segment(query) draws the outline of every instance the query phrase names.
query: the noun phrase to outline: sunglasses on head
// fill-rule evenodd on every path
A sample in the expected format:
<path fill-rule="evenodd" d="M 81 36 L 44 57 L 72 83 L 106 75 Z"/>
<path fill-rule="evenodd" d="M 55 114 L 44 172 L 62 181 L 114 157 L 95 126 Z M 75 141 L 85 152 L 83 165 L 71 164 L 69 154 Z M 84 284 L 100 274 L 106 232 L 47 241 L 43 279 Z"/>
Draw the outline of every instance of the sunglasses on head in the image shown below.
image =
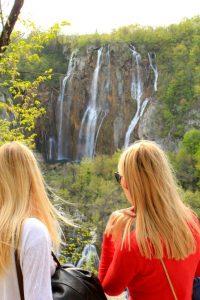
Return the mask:
<path fill-rule="evenodd" d="M 120 185 L 122 177 L 119 173 L 120 172 L 115 172 L 114 175 L 116 180 Z"/>

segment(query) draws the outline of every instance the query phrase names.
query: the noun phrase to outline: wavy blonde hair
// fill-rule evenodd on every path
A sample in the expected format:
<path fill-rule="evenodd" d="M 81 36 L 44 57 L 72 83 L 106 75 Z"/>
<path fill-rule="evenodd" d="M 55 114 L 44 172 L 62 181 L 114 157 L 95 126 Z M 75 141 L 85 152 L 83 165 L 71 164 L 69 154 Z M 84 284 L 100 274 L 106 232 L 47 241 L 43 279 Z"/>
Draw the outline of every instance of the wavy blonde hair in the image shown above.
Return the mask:
<path fill-rule="evenodd" d="M 171 166 L 163 150 L 154 142 L 144 140 L 140 140 L 129 147 L 123 152 L 120 158 L 118 166 L 119 173 L 123 176 L 132 199 L 132 203 L 135 207 L 136 213 L 136 219 L 125 216 L 126 224 L 123 233 L 122 246 L 130 235 L 131 227 L 134 223 L 136 238 L 141 254 L 147 258 L 155 257 L 156 258 L 162 258 L 165 251 L 168 258 L 183 259 L 196 251 L 196 243 L 194 235 L 200 235 L 200 229 L 196 218 L 193 212 L 183 203 L 179 194 L 179 189 Z"/>
<path fill-rule="evenodd" d="M 48 229 L 54 248 L 58 249 L 60 244 L 60 227 L 58 222 L 58 218 L 63 219 L 66 223 L 71 224 L 67 219 L 63 218 L 51 203 L 47 195 L 43 178 L 33 153 L 28 147 L 18 142 L 11 142 L 5 144 L 0 147 L 0 274 L 3 274 L 11 262 L 11 249 L 19 247 L 20 236 L 21 228 L 25 219 L 31 217 L 38 218 Z"/>

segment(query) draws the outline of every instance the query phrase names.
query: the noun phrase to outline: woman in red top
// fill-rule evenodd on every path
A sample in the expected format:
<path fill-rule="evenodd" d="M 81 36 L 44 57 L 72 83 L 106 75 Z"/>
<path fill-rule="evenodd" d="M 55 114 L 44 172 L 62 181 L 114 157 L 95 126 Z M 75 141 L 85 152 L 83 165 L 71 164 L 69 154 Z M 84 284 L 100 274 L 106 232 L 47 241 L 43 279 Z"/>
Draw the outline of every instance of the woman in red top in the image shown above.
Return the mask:
<path fill-rule="evenodd" d="M 99 272 L 99 277 L 105 291 L 109 295 L 113 296 L 118 295 L 128 288 L 129 292 L 129 300 L 171 300 L 175 299 L 184 300 L 191 300 L 192 296 L 192 289 L 193 281 L 195 276 L 200 276 L 200 233 L 199 224 L 195 215 L 182 201 L 178 191 L 178 187 L 170 165 L 165 154 L 156 143 L 148 141 L 140 141 L 135 143 L 123 152 L 119 160 L 117 178 L 123 189 L 127 199 L 131 205 L 131 208 L 115 211 L 111 216 L 107 224 L 104 236 Z"/>

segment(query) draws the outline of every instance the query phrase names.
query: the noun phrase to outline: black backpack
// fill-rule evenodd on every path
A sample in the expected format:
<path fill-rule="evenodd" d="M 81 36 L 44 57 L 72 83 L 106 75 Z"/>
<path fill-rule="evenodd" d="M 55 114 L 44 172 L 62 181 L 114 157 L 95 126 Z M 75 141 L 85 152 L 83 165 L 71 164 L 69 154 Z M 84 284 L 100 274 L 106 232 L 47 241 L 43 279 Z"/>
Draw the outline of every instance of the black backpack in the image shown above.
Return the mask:
<path fill-rule="evenodd" d="M 57 264 L 56 270 L 51 280 L 52 284 L 53 300 L 82 300 L 84 299 L 89 300 L 105 300 L 107 299 L 105 295 L 99 279 L 94 275 L 90 271 L 79 268 L 66 266 L 61 266 L 55 255 L 52 253 L 54 259 Z"/>
<path fill-rule="evenodd" d="M 61 266 L 55 255 L 52 253 L 53 258 L 57 264 L 56 270 L 51 280 L 52 286 L 53 299 L 56 300 L 107 300 L 100 282 L 97 277 L 92 274 L 92 272 L 79 268 L 73 267 Z M 18 257 L 16 250 L 15 252 L 15 259 L 16 265 L 17 275 L 19 286 L 21 300 L 24 300 L 23 277 Z"/>

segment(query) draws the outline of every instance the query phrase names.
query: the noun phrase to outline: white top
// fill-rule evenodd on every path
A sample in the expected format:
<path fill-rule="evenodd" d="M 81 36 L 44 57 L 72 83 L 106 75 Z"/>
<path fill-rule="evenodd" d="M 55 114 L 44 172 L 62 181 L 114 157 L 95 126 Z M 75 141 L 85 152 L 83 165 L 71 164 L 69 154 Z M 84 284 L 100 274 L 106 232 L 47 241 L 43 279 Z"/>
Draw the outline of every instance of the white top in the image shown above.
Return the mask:
<path fill-rule="evenodd" d="M 24 291 L 25 300 L 53 300 L 51 288 L 51 276 L 55 271 L 55 264 L 51 255 L 51 242 L 50 237 L 48 231 L 46 227 L 42 222 L 35 218 L 29 218 L 25 220 L 22 230 L 22 241 L 20 253 L 20 263 L 23 275 Z M 6 274 L 2 279 L 0 276 L 0 300 L 20 300 L 20 296 L 17 277 L 14 254 L 13 250 L 12 261 L 11 266 Z"/>

